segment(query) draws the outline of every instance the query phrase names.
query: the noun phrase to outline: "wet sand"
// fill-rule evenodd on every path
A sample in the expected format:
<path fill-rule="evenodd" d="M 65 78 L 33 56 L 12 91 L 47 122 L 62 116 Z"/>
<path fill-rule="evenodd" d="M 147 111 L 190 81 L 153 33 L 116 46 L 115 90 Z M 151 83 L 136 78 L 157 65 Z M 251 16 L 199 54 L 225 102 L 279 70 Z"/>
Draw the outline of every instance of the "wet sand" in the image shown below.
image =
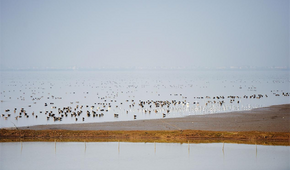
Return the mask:
<path fill-rule="evenodd" d="M 138 130 L 147 131 L 170 130 L 191 130 L 214 131 L 241 132 L 251 131 L 268 132 L 290 132 L 290 104 L 286 104 L 284 105 L 279 105 L 255 109 L 248 111 L 243 111 L 224 113 L 203 115 L 199 115 L 189 116 L 181 118 L 174 118 L 151 120 L 143 120 L 127 121 L 113 122 L 95 123 L 73 124 L 46 125 L 42 125 L 27 127 L 22 127 L 19 129 L 42 130 L 94 130 L 117 131 L 115 130 L 130 131 Z"/>

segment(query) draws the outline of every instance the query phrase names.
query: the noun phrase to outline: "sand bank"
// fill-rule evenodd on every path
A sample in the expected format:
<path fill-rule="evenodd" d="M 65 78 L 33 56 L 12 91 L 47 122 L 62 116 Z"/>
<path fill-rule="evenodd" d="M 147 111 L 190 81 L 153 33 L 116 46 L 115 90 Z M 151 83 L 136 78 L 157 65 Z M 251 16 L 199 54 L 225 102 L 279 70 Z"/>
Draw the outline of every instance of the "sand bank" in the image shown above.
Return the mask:
<path fill-rule="evenodd" d="M 201 115 L 196 115 L 179 118 L 171 118 L 151 120 L 143 120 L 127 121 L 113 122 L 95 123 L 73 124 L 44 125 L 33 126 L 29 127 L 23 127 L 19 129 L 42 130 L 54 130 L 58 129 L 65 130 L 108 130 L 112 131 L 117 130 L 123 130 L 127 131 L 138 130 L 152 131 L 161 130 L 192 130 L 215 131 L 240 132 L 250 131 L 269 132 L 290 132 L 290 104 L 286 104 L 284 105 L 279 105 L 255 109 L 248 111 L 240 111 L 234 112 L 213 114 Z"/>
<path fill-rule="evenodd" d="M 290 104 L 255 109 L 248 111 L 214 114 L 210 115 L 190 116 L 182 118 L 176 118 L 152 120 L 125 121 L 123 122 L 97 123 L 75 124 L 49 125 L 45 125 L 28 127 L 24 127 L 16 129 L 0 129 L 0 142 L 26 140 L 56 140 L 73 141 L 77 140 L 86 141 L 118 141 L 122 140 L 127 141 L 138 141 L 176 142 L 201 142 L 199 141 L 214 142 L 247 143 L 252 144 L 256 143 L 270 145 L 290 145 Z"/>

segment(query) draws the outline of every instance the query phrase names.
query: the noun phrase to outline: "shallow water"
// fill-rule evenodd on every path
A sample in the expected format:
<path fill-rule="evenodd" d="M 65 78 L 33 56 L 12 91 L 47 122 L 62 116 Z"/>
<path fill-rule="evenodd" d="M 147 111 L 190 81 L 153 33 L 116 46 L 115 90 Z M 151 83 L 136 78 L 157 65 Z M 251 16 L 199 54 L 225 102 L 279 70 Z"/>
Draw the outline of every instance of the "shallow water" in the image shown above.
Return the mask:
<path fill-rule="evenodd" d="M 136 119 L 151 119 L 188 116 L 186 115 L 210 114 L 224 112 L 246 110 L 273 105 L 290 103 L 290 83 L 288 71 L 21 71 L 0 71 L 1 78 L 0 101 L 0 128 L 6 127 L 39 125 L 40 124 L 52 124 L 75 123 L 98 122 L 115 121 L 134 120 L 134 115 L 136 115 Z M 171 103 L 170 105 L 158 106 L 152 104 L 157 101 L 167 101 Z M 53 116 L 49 116 L 50 111 L 56 117 L 62 117 L 62 121 L 54 120 Z M 151 103 L 140 105 L 140 101 L 151 101 Z M 81 115 L 72 116 L 73 112 L 79 112 L 82 111 Z M 25 111 L 20 116 L 21 108 Z M 59 109 L 65 112 L 59 113 Z M 93 118 L 93 110 L 96 114 Z M 65 107 L 69 108 L 69 110 L 63 109 Z M 229 96 L 234 96 L 234 98 L 229 98 Z M 89 111 L 90 116 L 86 115 Z"/>
<path fill-rule="evenodd" d="M 0 170 L 43 169 L 97 169 L 157 169 L 161 170 L 174 169 L 251 169 L 259 170 L 274 169 L 290 169 L 290 146 L 269 146 L 257 145 L 235 144 L 212 143 L 210 144 L 196 144 L 160 143 L 142 143 L 110 142 L 59 142 L 12 142 L 0 143 Z"/>

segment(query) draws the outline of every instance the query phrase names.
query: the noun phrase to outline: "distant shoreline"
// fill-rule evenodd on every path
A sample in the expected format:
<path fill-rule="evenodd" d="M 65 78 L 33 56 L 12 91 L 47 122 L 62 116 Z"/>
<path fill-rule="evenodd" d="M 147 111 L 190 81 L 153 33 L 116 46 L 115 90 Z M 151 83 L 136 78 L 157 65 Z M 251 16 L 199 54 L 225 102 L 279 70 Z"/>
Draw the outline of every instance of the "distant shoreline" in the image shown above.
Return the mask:
<path fill-rule="evenodd" d="M 283 66 L 279 67 L 252 67 L 254 68 L 246 67 L 232 67 L 204 68 L 182 68 L 184 67 L 176 68 L 134 68 L 136 67 L 128 68 L 18 68 L 16 69 L 12 68 L 0 69 L 0 71 L 6 72 L 7 71 L 290 71 L 290 68 L 286 66 Z"/>

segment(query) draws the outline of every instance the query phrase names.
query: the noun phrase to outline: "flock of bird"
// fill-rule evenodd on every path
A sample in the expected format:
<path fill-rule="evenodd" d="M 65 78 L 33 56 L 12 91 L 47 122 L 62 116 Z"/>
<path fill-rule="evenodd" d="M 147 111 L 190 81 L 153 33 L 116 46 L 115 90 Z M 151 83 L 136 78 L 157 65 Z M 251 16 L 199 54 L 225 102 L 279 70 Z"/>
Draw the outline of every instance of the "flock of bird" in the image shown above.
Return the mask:
<path fill-rule="evenodd" d="M 161 113 L 163 118 L 164 118 L 173 111 L 177 109 L 177 111 L 182 111 L 187 108 L 193 106 L 196 110 L 196 108 L 201 107 L 200 101 L 204 100 L 204 107 L 211 106 L 211 108 L 214 103 L 218 107 L 225 105 L 227 98 L 229 103 L 234 103 L 235 101 L 238 105 L 241 101 L 241 99 L 260 99 L 264 97 L 268 98 L 268 95 L 257 94 L 240 96 L 205 96 L 193 97 L 198 101 L 190 102 L 186 101 L 188 100 L 139 100 L 136 104 L 135 100 L 127 100 L 124 102 L 117 103 L 117 100 L 105 100 L 106 97 L 100 98 L 104 101 L 90 105 L 79 105 L 77 101 L 75 106 L 56 107 L 53 102 L 43 104 L 47 111 L 39 111 L 38 113 L 34 112 L 28 113 L 23 107 L 18 111 L 17 107 L 12 110 L 7 109 L 0 116 L 7 120 L 13 116 L 17 120 L 23 118 L 29 118 L 29 116 L 33 117 L 38 118 L 38 114 L 44 114 L 46 115 L 46 119 L 48 120 L 52 119 L 54 121 L 61 121 L 65 118 L 70 117 L 75 119 L 75 121 L 84 121 L 90 117 L 95 118 L 102 117 L 109 112 L 113 107 L 118 108 L 126 104 L 127 104 L 127 109 L 121 110 L 124 114 L 128 114 L 132 108 L 136 108 L 143 113 L 148 114 L 154 113 L 157 114 Z M 113 113 L 114 118 L 118 118 L 121 113 Z M 283 96 L 289 96 L 290 94 L 284 92 L 280 94 Z M 134 114 L 132 118 L 137 119 L 138 114 Z M 276 92 L 272 94 L 275 96 L 281 96 Z M 71 105 L 75 102 L 70 102 Z M 183 97 L 185 99 L 188 97 Z M 182 94 L 179 95 L 182 96 Z"/>
<path fill-rule="evenodd" d="M 247 94 L 252 93 L 251 95 L 235 95 L 195 96 L 189 93 L 182 92 L 185 88 L 190 88 L 194 89 L 198 87 L 191 82 L 183 85 L 175 85 L 158 80 L 149 86 L 147 80 L 138 85 L 135 80 L 125 81 L 121 79 L 115 81 L 103 81 L 98 84 L 93 83 L 79 82 L 68 83 L 64 81 L 60 84 L 48 82 L 33 81 L 25 84 L 21 82 L 13 81 L 6 87 L 10 90 L 0 92 L 1 98 L 1 105 L 8 101 L 14 101 L 28 103 L 25 107 L 19 107 L 1 108 L 1 118 L 4 120 L 15 119 L 16 121 L 27 118 L 43 119 L 50 122 L 59 122 L 65 119 L 77 122 L 86 122 L 87 119 L 96 119 L 108 116 L 118 121 L 121 116 L 126 115 L 131 116 L 130 120 L 142 118 L 141 114 L 158 114 L 160 118 L 167 118 L 171 113 L 193 112 L 212 113 L 220 111 L 227 111 L 231 107 L 242 107 L 243 104 L 247 105 L 248 100 L 256 100 L 270 97 L 290 96 L 290 92 L 285 92 L 281 90 L 273 90 L 267 94 L 256 94 L 257 88 L 253 86 L 246 88 Z M 181 93 L 174 93 L 168 94 L 168 90 L 163 89 L 170 88 L 170 92 L 176 91 Z M 200 86 L 199 89 L 207 89 L 208 82 L 207 85 Z M 243 86 L 238 86 L 238 90 L 242 90 Z M 144 97 L 139 94 L 148 93 Z M 84 100 L 78 100 L 78 97 L 82 97 Z M 12 92 L 15 96 L 9 96 Z M 146 100 L 143 98 L 152 98 Z M 165 98 L 170 100 L 161 100 Z M 64 102 L 56 102 L 58 101 L 66 101 Z M 88 91 L 83 91 L 85 89 Z"/>

